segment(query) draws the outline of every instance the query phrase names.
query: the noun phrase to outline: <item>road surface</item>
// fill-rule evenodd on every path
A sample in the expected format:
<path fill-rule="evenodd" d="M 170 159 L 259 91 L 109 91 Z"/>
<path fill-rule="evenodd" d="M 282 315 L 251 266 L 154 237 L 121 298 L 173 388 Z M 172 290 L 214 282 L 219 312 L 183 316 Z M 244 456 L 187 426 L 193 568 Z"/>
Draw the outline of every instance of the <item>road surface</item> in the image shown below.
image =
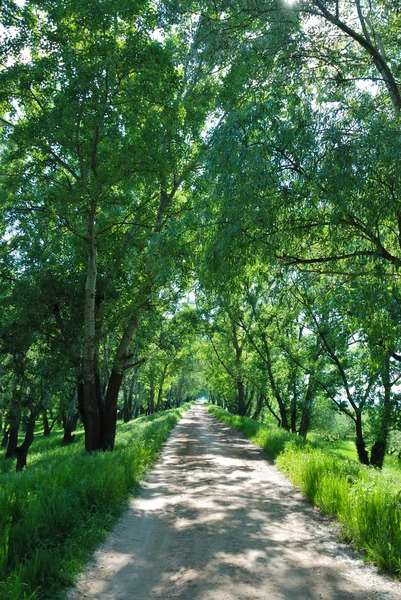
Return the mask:
<path fill-rule="evenodd" d="M 368 600 L 401 600 L 401 584 L 378 574 L 374 568 L 366 565 L 344 545 L 338 543 L 330 521 L 307 503 L 288 481 L 266 458 L 263 452 L 237 432 L 218 421 L 208 413 L 205 406 L 197 404 L 186 413 L 174 430 L 155 467 L 145 481 L 140 496 L 132 501 L 130 507 L 106 542 L 99 550 L 75 589 L 68 596 L 69 600 L 95 599 L 100 600 Z"/>

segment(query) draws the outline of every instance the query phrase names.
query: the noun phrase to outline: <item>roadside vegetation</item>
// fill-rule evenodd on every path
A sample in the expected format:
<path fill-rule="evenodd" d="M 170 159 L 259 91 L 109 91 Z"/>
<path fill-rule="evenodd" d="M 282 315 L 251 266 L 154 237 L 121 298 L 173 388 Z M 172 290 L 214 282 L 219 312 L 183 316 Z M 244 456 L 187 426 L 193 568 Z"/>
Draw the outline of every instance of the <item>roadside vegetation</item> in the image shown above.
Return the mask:
<path fill-rule="evenodd" d="M 333 442 L 346 432 L 360 464 L 349 461 L 352 474 L 338 476 L 351 495 L 362 480 L 373 491 L 387 479 L 362 465 L 381 469 L 391 451 L 393 464 L 401 453 L 401 175 L 400 146 L 401 84 L 401 13 L 395 0 L 246 0 L 137 2 L 96 0 L 3 0 L 0 18 L 0 444 L 6 457 L 0 554 L 2 592 L 9 594 L 25 580 L 47 593 L 54 581 L 69 580 L 75 558 L 60 569 L 55 557 L 81 553 L 67 533 L 81 526 L 80 506 L 102 507 L 105 491 L 120 499 L 131 484 L 132 464 L 147 464 L 146 455 L 127 467 L 109 454 L 125 452 L 116 438 L 117 421 L 157 414 L 149 429 L 164 421 L 158 413 L 200 396 L 240 417 L 269 418 L 277 427 L 254 435 L 267 436 L 271 454 L 284 461 L 307 450 L 308 466 L 319 450 L 305 443 L 316 433 Z M 358 514 L 351 504 L 338 507 L 310 488 L 305 492 L 344 520 L 344 531 L 372 557 L 397 572 L 397 544 L 387 532 L 380 544 L 373 528 L 362 531 L 346 514 Z M 51 441 L 42 458 L 33 436 L 43 418 L 45 436 L 62 423 L 64 449 Z M 85 517 L 85 536 L 96 539 L 108 517 Z M 104 487 L 87 480 L 91 462 Z M 349 464 L 329 455 L 340 475 Z M 54 514 L 61 517 L 60 527 L 53 527 Z M 61 483 L 70 477 L 71 490 Z"/>
<path fill-rule="evenodd" d="M 401 577 L 401 471 L 397 474 L 362 465 L 359 461 L 331 451 L 329 442 L 324 448 L 321 441 L 317 444 L 303 439 L 272 424 L 266 425 L 249 418 L 235 415 L 215 406 L 209 406 L 209 411 L 216 417 L 228 425 L 237 429 L 274 459 L 277 467 L 284 472 L 308 499 L 326 513 L 338 519 L 344 539 L 348 541 L 356 548 L 364 552 L 367 559 L 373 562 L 380 568 Z"/>
<path fill-rule="evenodd" d="M 0 596 L 2 600 L 55 599 L 63 597 L 63 590 L 72 584 L 95 548 L 107 535 L 126 506 L 130 494 L 134 493 L 138 485 L 149 468 L 153 465 L 163 443 L 180 417 L 181 413 L 192 405 L 187 403 L 180 408 L 141 417 L 117 428 L 115 452 L 99 452 L 89 455 L 84 452 L 82 443 L 77 443 L 66 447 L 61 445 L 62 431 L 55 432 L 49 437 L 35 440 L 30 467 L 26 472 L 18 473 L 9 470 L 10 461 L 2 457 L 0 465 Z M 75 435 L 82 442 L 83 429 Z"/>

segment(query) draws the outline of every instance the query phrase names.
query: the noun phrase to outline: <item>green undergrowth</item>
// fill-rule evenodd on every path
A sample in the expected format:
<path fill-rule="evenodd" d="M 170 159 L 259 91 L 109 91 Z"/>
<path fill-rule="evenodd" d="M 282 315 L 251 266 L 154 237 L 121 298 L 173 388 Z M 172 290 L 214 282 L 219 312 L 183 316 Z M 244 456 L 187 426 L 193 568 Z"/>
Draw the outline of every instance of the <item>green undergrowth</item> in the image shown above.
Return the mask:
<path fill-rule="evenodd" d="M 362 465 L 357 461 L 340 456 L 315 446 L 286 431 L 270 425 L 264 425 L 248 418 L 233 415 L 216 406 L 209 406 L 209 411 L 222 422 L 239 430 L 274 459 L 277 467 L 286 474 L 307 498 L 326 513 L 337 518 L 341 525 L 343 538 L 365 553 L 366 557 L 380 568 L 401 577 L 401 480 L 388 472 L 383 472 Z"/>
<path fill-rule="evenodd" d="M 55 600 L 63 597 L 65 588 L 73 584 L 77 576 L 95 548 L 103 541 L 128 503 L 129 496 L 134 492 L 147 471 L 154 463 L 163 443 L 180 418 L 182 412 L 192 405 L 187 403 L 180 408 L 141 418 L 118 427 L 114 452 L 97 452 L 91 455 L 84 454 L 82 440 L 66 447 L 60 446 L 61 436 L 56 434 L 33 444 L 27 471 L 20 473 L 3 471 L 0 476 L 0 600 Z"/>

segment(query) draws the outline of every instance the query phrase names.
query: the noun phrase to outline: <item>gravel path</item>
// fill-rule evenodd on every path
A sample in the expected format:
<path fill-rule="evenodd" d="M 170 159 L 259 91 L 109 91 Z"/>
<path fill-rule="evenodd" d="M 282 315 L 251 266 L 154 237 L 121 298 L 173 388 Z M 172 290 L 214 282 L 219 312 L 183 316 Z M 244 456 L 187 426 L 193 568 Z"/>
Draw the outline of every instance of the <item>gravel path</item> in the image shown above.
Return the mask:
<path fill-rule="evenodd" d="M 96 554 L 76 589 L 69 594 L 69 600 L 92 598 L 98 600 L 268 600 L 401 600 L 401 583 L 393 582 L 366 565 L 345 546 L 338 542 L 327 518 L 308 504 L 281 473 L 266 460 L 266 456 L 243 436 L 212 417 L 203 405 L 197 404 L 185 414 L 173 432 L 156 466 L 144 483 L 140 497 L 132 501 L 130 507 L 106 542 Z"/>

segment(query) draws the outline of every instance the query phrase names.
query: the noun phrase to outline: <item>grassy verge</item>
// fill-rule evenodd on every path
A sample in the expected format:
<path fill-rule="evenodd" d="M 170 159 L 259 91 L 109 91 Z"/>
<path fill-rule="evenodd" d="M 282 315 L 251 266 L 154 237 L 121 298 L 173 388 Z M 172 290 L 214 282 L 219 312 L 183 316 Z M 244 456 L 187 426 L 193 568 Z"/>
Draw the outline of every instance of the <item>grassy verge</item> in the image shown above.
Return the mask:
<path fill-rule="evenodd" d="M 275 459 L 276 466 L 287 475 L 306 497 L 325 512 L 337 518 L 342 527 L 344 538 L 366 554 L 366 557 L 382 569 L 401 577 L 401 484 L 399 478 L 364 466 L 356 461 L 324 451 L 277 427 L 263 425 L 250 419 L 233 415 L 215 406 L 209 406 L 210 412 L 221 421 L 241 431 L 257 445 L 261 447 Z"/>
<path fill-rule="evenodd" d="M 8 472 L 9 461 L 0 476 L 0 599 L 7 600 L 59 599 L 63 597 L 65 587 L 71 585 L 95 548 L 107 535 L 126 506 L 130 495 L 136 488 L 146 472 L 154 463 L 163 443 L 179 419 L 182 412 L 191 406 L 187 404 L 180 408 L 160 413 L 118 426 L 115 451 L 111 453 L 96 453 L 89 456 L 84 454 L 82 442 L 66 447 L 60 446 L 61 434 L 56 434 L 33 445 L 27 471 L 22 473 Z"/>

